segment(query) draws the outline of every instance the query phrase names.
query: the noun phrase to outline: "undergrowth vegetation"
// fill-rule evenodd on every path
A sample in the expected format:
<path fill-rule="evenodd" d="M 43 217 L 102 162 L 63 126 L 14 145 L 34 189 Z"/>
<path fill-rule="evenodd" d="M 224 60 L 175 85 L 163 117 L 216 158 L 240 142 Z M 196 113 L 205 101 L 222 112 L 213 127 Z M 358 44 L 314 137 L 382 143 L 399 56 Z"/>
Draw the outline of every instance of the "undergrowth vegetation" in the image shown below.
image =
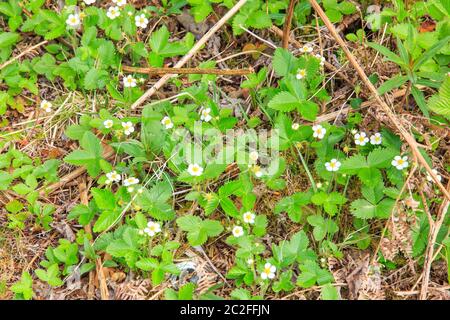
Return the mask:
<path fill-rule="evenodd" d="M 135 109 L 133 104 L 171 67 L 192 49 L 196 43 L 237 1 L 232 0 L 94 1 L 7 0 L 0 3 L 0 247 L 0 297 L 20 299 L 79 298 L 130 299 L 398 299 L 422 297 L 448 299 L 450 246 L 448 210 L 449 200 L 437 184 L 448 189 L 450 98 L 450 2 L 444 0 L 363 2 L 328 0 L 320 2 L 330 22 L 336 26 L 372 83 L 416 141 L 435 178 L 418 161 L 409 144 L 383 112 L 307 0 L 295 2 L 290 45 L 282 49 L 277 31 L 285 24 L 289 0 L 268 1 L 249 0 L 189 63 L 196 71 L 172 77 L 163 89 Z M 242 65 L 253 69 L 244 77 L 231 73 Z M 230 69 L 229 75 L 213 71 Z"/>

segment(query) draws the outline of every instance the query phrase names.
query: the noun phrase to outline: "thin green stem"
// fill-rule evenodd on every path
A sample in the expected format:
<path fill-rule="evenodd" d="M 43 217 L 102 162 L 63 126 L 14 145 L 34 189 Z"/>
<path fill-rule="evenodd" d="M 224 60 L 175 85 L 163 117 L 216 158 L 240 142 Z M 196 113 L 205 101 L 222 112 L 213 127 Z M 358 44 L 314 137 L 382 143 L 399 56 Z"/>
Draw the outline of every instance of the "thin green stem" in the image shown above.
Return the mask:
<path fill-rule="evenodd" d="M 296 145 L 294 145 L 301 160 L 303 166 L 314 191 L 315 192 L 317 192 L 317 189 L 316 184 L 310 171 L 300 151 Z"/>

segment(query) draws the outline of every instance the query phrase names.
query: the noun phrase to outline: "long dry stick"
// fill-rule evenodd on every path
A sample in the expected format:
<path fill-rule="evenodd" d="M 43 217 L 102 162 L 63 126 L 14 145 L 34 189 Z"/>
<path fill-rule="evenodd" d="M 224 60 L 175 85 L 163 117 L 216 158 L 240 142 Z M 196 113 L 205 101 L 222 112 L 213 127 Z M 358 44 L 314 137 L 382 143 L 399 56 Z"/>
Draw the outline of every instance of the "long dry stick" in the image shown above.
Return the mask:
<path fill-rule="evenodd" d="M 0 70 L 1 70 L 10 64 L 33 50 L 37 49 L 39 47 L 48 43 L 47 39 L 25 50 L 18 55 L 12 58 L 1 65 L 0 66 Z"/>
<path fill-rule="evenodd" d="M 426 170 L 429 173 L 433 180 L 445 196 L 446 198 L 450 200 L 450 192 L 442 185 L 437 176 L 432 170 L 421 153 L 420 152 L 418 145 L 415 139 L 403 126 L 398 120 L 396 116 L 390 108 L 378 93 L 376 88 L 370 81 L 352 53 L 350 52 L 342 38 L 338 34 L 334 26 L 330 21 L 318 3 L 314 0 L 309 0 L 310 3 L 315 10 L 319 15 L 328 29 L 345 53 L 348 59 L 357 72 L 361 79 L 371 92 L 376 100 L 379 104 L 390 120 L 392 122 L 408 144 L 417 160 Z"/>
<path fill-rule="evenodd" d="M 282 44 L 282 48 L 287 49 L 288 47 L 289 42 L 290 38 L 290 32 L 292 20 L 294 12 L 294 8 L 297 1 L 298 0 L 290 0 L 288 8 L 284 26 L 283 31 Z"/>
<path fill-rule="evenodd" d="M 203 74 L 226 75 L 234 76 L 243 75 L 247 75 L 255 71 L 249 68 L 245 69 L 212 69 L 190 68 L 172 68 L 168 67 L 154 68 L 146 68 L 126 66 L 122 66 L 122 70 L 126 72 L 138 73 L 147 74 Z"/>
<path fill-rule="evenodd" d="M 184 66 L 202 47 L 209 39 L 214 34 L 247 2 L 247 0 L 240 0 L 200 39 L 182 59 L 175 64 L 174 68 L 180 68 Z M 132 104 L 131 109 L 134 109 L 139 106 L 143 103 L 165 84 L 168 80 L 177 74 L 166 74 L 158 81 L 148 90 L 136 101 Z"/>

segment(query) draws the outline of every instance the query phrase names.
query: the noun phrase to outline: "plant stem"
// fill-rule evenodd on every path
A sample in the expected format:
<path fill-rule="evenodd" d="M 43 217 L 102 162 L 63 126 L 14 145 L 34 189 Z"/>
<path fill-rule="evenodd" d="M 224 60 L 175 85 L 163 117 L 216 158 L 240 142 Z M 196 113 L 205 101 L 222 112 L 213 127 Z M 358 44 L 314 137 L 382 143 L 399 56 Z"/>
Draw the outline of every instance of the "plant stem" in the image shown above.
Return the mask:
<path fill-rule="evenodd" d="M 314 191 L 315 192 L 317 192 L 317 188 L 315 182 L 309 169 L 300 151 L 296 145 L 295 146 L 295 147 L 301 160 L 302 164 L 309 179 L 311 184 Z"/>

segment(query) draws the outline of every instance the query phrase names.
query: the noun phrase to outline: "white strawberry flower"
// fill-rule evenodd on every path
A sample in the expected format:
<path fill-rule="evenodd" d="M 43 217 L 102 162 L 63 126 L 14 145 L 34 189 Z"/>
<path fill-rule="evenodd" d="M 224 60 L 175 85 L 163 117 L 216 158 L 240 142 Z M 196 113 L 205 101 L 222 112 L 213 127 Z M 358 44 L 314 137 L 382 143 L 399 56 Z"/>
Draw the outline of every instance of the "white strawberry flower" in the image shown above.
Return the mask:
<path fill-rule="evenodd" d="M 263 171 L 262 171 L 260 166 L 256 165 L 255 165 L 251 167 L 252 172 L 254 173 L 257 178 L 261 178 L 263 175 Z"/>
<path fill-rule="evenodd" d="M 115 171 L 112 171 L 108 173 L 107 172 L 106 176 L 108 180 L 108 181 L 113 182 L 119 182 L 121 179 L 121 175 L 119 174 Z"/>
<path fill-rule="evenodd" d="M 437 169 L 432 169 L 432 172 L 436 175 L 439 182 L 443 181 L 442 180 L 442 176 L 438 174 L 438 173 Z M 427 175 L 427 180 L 430 182 L 434 181 L 433 180 L 430 174 L 428 172 Z"/>
<path fill-rule="evenodd" d="M 244 232 L 242 227 L 240 226 L 234 226 L 232 230 L 232 233 L 234 237 L 240 237 L 244 235 Z"/>
<path fill-rule="evenodd" d="M 47 112 L 51 112 L 52 108 L 52 103 L 46 100 L 42 100 L 40 104 L 40 108 L 45 111 Z"/>
<path fill-rule="evenodd" d="M 123 185 L 127 187 L 128 187 L 139 183 L 139 179 L 134 177 L 129 177 L 125 179 L 124 178 Z"/>
<path fill-rule="evenodd" d="M 305 53 L 310 53 L 314 50 L 313 49 L 309 44 L 307 44 L 303 45 L 300 49 L 300 52 Z"/>
<path fill-rule="evenodd" d="M 84 2 L 86 5 L 90 5 L 96 2 L 96 0 L 84 0 Z"/>
<path fill-rule="evenodd" d="M 245 223 L 253 224 L 255 221 L 255 219 L 256 215 L 251 212 L 245 212 L 243 215 L 243 219 Z"/>
<path fill-rule="evenodd" d="M 173 128 L 174 125 L 170 118 L 167 116 L 166 116 L 161 120 L 161 124 L 165 126 L 166 129 L 170 129 Z"/>
<path fill-rule="evenodd" d="M 330 162 L 326 162 L 325 165 L 327 171 L 333 172 L 338 171 L 341 165 L 341 161 L 340 163 L 337 159 L 331 159 Z"/>
<path fill-rule="evenodd" d="M 200 118 L 202 121 L 209 122 L 212 118 L 211 114 L 210 116 L 211 110 L 211 108 L 204 108 L 204 109 L 202 108 L 200 112 L 201 116 Z"/>
<path fill-rule="evenodd" d="M 122 126 L 124 130 L 125 135 L 129 135 L 135 131 L 135 129 L 132 122 L 130 121 L 126 122 L 122 122 Z"/>
<path fill-rule="evenodd" d="M 306 77 L 307 73 L 305 69 L 298 69 L 296 76 L 297 79 L 304 79 L 302 78 Z"/>
<path fill-rule="evenodd" d="M 135 22 L 136 26 L 142 28 L 146 28 L 149 21 L 145 16 L 146 15 L 142 14 L 140 15 L 136 15 L 135 18 Z"/>
<path fill-rule="evenodd" d="M 380 133 L 376 133 L 373 135 L 371 135 L 370 139 L 370 143 L 373 145 L 380 145 L 382 142 L 382 137 Z"/>
<path fill-rule="evenodd" d="M 119 7 L 115 6 L 111 6 L 113 7 L 109 7 L 106 16 L 112 20 L 120 16 L 120 11 Z"/>
<path fill-rule="evenodd" d="M 113 127 L 114 122 L 112 121 L 114 120 L 108 119 L 103 122 L 104 127 L 108 129 Z"/>
<path fill-rule="evenodd" d="M 395 156 L 391 163 L 391 164 L 399 170 L 403 170 L 403 169 L 408 167 L 409 164 L 407 160 L 408 160 L 408 157 L 406 156 L 403 157 L 399 156 Z"/>
<path fill-rule="evenodd" d="M 78 27 L 80 24 L 80 18 L 78 14 L 70 14 L 67 19 L 66 22 L 67 25 L 74 28 Z"/>
<path fill-rule="evenodd" d="M 151 221 L 147 223 L 147 227 L 144 230 L 144 232 L 148 235 L 152 237 L 157 233 L 161 232 L 161 228 L 160 224 L 156 222 Z"/>
<path fill-rule="evenodd" d="M 298 130 L 300 126 L 299 123 L 293 123 L 291 127 L 293 130 Z"/>
<path fill-rule="evenodd" d="M 199 165 L 195 163 L 193 164 L 189 164 L 188 169 L 188 173 L 192 176 L 200 176 L 203 172 L 204 169 Z"/>
<path fill-rule="evenodd" d="M 326 133 L 326 129 L 324 128 L 320 125 L 315 125 L 312 127 L 313 133 L 313 137 L 320 139 L 323 139 Z"/>
<path fill-rule="evenodd" d="M 130 75 L 127 76 L 123 78 L 123 83 L 124 87 L 136 87 L 136 79 L 134 78 Z"/>
<path fill-rule="evenodd" d="M 271 263 L 266 263 L 264 266 L 264 268 L 261 274 L 261 278 L 264 280 L 268 279 L 272 279 L 275 277 L 276 267 L 270 264 Z"/>
<path fill-rule="evenodd" d="M 259 156 L 258 152 L 256 151 L 252 151 L 249 153 L 249 157 L 252 162 L 256 162 L 258 160 Z"/>
<path fill-rule="evenodd" d="M 362 146 L 366 145 L 367 142 L 369 142 L 369 138 L 367 137 L 365 132 L 362 132 L 355 134 L 354 137 L 355 144 L 358 145 Z"/>
<path fill-rule="evenodd" d="M 320 66 L 323 66 L 325 62 L 325 58 L 319 54 L 316 54 L 315 56 L 320 62 Z"/>
<path fill-rule="evenodd" d="M 112 0 L 113 4 L 114 3 L 119 7 L 121 7 L 125 5 L 126 4 L 126 0 Z"/>

